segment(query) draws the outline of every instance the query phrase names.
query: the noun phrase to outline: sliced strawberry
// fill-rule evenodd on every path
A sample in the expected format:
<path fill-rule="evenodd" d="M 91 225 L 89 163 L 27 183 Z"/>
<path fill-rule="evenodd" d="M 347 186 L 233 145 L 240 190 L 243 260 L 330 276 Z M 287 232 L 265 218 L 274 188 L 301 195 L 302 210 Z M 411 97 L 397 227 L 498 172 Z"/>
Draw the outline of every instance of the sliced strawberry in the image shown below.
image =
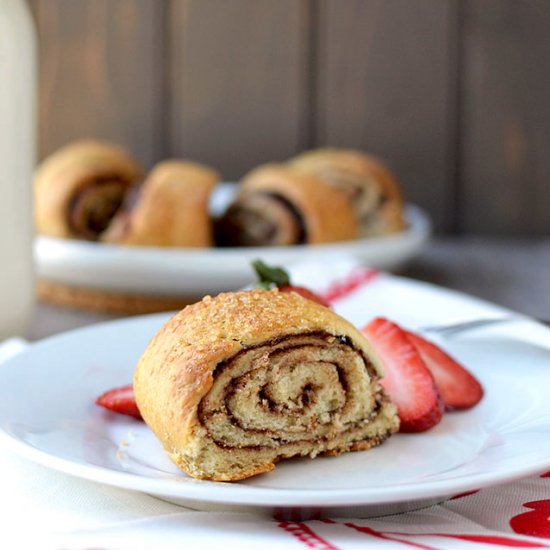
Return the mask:
<path fill-rule="evenodd" d="M 136 403 L 132 384 L 127 386 L 119 387 L 108 391 L 99 396 L 96 400 L 96 404 L 109 410 L 121 414 L 131 416 L 138 419 L 142 419 L 141 415 Z"/>
<path fill-rule="evenodd" d="M 420 355 L 407 337 L 407 333 L 397 325 L 386 319 L 376 318 L 363 328 L 362 332 L 367 338 L 382 361 L 385 369 L 385 374 L 381 383 L 398 409 L 398 413 L 401 421 L 400 432 L 419 432 L 424 431 L 436 425 L 441 420 L 444 408 L 443 403 L 436 388 L 432 375 L 426 367 Z"/>
<path fill-rule="evenodd" d="M 414 333 L 407 332 L 407 336 L 420 354 L 425 364 L 432 374 L 439 392 L 447 409 L 466 409 L 474 406 L 480 401 L 484 393 L 483 388 L 476 378 L 453 358 L 433 343 Z"/>
<path fill-rule="evenodd" d="M 296 293 L 305 298 L 313 301 L 322 305 L 326 307 L 330 307 L 330 304 L 322 297 L 310 290 L 304 287 L 291 285 L 287 285 L 279 288 L 280 292 L 292 292 Z"/>

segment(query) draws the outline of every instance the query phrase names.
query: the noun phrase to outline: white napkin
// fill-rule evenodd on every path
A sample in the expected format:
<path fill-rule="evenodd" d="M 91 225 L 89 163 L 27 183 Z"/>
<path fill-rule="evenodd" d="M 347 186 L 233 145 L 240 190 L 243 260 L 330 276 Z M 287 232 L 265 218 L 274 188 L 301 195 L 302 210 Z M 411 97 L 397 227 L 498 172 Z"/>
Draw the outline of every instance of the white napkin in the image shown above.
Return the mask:
<path fill-rule="evenodd" d="M 550 547 L 550 475 L 532 477 L 502 486 L 476 492 L 420 511 L 374 519 L 342 519 L 306 521 L 282 521 L 252 514 L 192 511 L 144 494 L 118 489 L 66 475 L 31 462 L 2 445 L 0 449 L 0 548 L 18 549 L 71 550 L 95 549 L 112 550 L 221 548 L 255 549 L 288 548 L 339 549 L 370 548 L 441 548 Z M 26 344 L 20 340 L 10 340 L 0 346 L 0 362 L 24 349 Z M 372 284 L 373 278 L 364 272 L 351 281 L 351 287 L 358 288 Z M 307 282 L 307 272 L 302 274 L 301 284 Z"/>

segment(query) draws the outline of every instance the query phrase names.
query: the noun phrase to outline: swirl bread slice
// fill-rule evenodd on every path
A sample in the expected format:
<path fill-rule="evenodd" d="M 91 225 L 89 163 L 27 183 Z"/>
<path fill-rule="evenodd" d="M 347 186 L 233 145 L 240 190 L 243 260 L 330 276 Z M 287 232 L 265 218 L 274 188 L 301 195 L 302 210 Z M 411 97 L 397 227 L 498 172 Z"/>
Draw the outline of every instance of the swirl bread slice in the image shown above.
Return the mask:
<path fill-rule="evenodd" d="M 345 452 L 368 449 L 381 443 L 398 429 L 399 422 L 395 408 L 378 382 L 383 369 L 368 342 L 351 324 L 331 310 L 293 293 L 253 290 L 208 297 L 184 309 L 167 322 L 154 337 L 140 359 L 134 375 L 134 386 L 137 403 L 144 419 L 162 443 L 169 457 L 182 469 L 194 478 L 227 481 L 241 480 L 273 469 L 279 460 L 297 456 L 337 455 Z"/>

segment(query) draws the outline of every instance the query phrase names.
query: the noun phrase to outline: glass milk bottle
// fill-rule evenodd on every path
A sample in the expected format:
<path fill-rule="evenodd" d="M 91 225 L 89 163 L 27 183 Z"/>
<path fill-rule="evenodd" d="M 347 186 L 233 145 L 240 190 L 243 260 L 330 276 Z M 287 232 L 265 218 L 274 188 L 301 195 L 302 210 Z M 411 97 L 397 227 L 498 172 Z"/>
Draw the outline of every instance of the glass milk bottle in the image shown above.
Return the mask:
<path fill-rule="evenodd" d="M 32 218 L 32 176 L 35 160 L 35 97 L 36 49 L 34 27 L 28 7 L 24 0 L 0 0 L 0 341 L 10 336 L 24 335 L 29 321 L 34 300 L 34 284 L 32 254 L 33 227 Z"/>

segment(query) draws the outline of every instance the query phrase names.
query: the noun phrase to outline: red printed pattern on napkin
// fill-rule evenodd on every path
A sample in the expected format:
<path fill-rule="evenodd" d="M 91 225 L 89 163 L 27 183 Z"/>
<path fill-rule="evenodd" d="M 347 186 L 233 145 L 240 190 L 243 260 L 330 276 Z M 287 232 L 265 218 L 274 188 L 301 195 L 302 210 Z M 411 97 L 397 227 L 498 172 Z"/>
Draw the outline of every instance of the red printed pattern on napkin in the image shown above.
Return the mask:
<path fill-rule="evenodd" d="M 524 502 L 523 506 L 532 510 L 515 516 L 510 521 L 510 526 L 516 533 L 531 536 L 543 538 L 550 538 L 550 500 L 539 500 L 525 503 Z"/>
<path fill-rule="evenodd" d="M 385 531 L 378 531 L 369 527 L 358 525 L 352 522 L 347 522 L 342 524 L 357 531 L 374 537 L 383 539 L 426 550 L 433 550 L 438 548 L 414 542 L 406 539 L 406 537 L 437 537 L 448 538 L 475 543 L 488 544 L 505 547 L 526 548 L 548 548 L 545 544 L 517 539 L 501 535 L 462 534 L 440 533 L 416 533 Z M 338 523 L 333 520 L 321 520 L 326 523 Z"/>
<path fill-rule="evenodd" d="M 524 512 L 515 516 L 510 519 L 510 526 L 516 533 L 529 536 L 533 536 L 541 538 L 550 538 L 550 500 L 545 499 L 527 502 L 522 505 L 532 510 Z M 540 478 L 550 478 L 550 471 L 540 475 Z"/>
<path fill-rule="evenodd" d="M 497 546 L 509 548 L 548 548 L 548 546 L 538 542 L 519 539 L 504 535 L 458 534 L 436 532 L 428 533 L 422 532 L 416 533 L 388 531 L 381 531 L 365 525 L 359 525 L 354 522 L 340 522 L 330 519 L 322 519 L 321 523 L 336 525 L 341 525 L 367 536 L 384 540 L 390 543 L 425 550 L 437 550 L 440 546 L 432 546 L 407 539 L 416 537 L 444 538 L 458 540 L 476 545 L 480 544 Z M 316 533 L 311 525 L 303 522 L 281 521 L 277 525 L 290 534 L 309 548 L 317 550 L 338 550 L 338 548 Z M 540 534 L 524 533 L 531 536 L 541 536 Z"/>
<path fill-rule="evenodd" d="M 304 523 L 300 522 L 296 522 L 282 521 L 277 525 L 289 533 L 309 548 L 320 550 L 340 550 L 331 544 L 316 533 L 308 526 Z"/>

